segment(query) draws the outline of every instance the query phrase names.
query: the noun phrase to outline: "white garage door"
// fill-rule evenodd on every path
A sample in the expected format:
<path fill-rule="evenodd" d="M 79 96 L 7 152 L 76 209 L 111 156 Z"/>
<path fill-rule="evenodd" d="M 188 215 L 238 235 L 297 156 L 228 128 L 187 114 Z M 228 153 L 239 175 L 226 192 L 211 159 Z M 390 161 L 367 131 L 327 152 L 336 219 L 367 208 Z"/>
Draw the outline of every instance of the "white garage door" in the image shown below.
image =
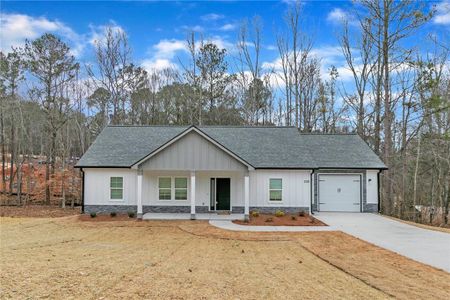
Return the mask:
<path fill-rule="evenodd" d="M 360 212 L 360 175 L 323 175 L 325 174 L 319 176 L 319 211 L 331 211 L 354 212 Z"/>

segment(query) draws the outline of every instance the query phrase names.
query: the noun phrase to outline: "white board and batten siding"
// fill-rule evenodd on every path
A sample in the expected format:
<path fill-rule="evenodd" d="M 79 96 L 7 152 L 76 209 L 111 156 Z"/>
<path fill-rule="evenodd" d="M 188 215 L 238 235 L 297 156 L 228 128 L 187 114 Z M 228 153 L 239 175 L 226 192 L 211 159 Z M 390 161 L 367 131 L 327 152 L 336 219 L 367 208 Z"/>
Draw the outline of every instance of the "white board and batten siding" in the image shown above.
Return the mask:
<path fill-rule="evenodd" d="M 367 200 L 368 205 L 369 204 L 377 204 L 378 202 L 378 175 L 379 171 L 377 170 L 367 170 L 366 177 Z"/>
<path fill-rule="evenodd" d="M 210 206 L 210 182 L 211 178 L 230 178 L 230 196 L 231 206 L 243 206 L 244 196 L 244 173 L 240 172 L 214 171 L 198 171 L 196 174 L 196 206 Z M 143 190 L 143 205 L 162 206 L 190 206 L 190 193 L 188 192 L 188 200 L 159 200 L 158 179 L 160 177 L 169 177 L 173 178 L 178 177 L 187 177 L 188 191 L 191 189 L 190 175 L 189 171 L 148 171 L 144 171 Z M 174 194 L 172 191 L 172 198 L 174 198 Z"/>
<path fill-rule="evenodd" d="M 250 206 L 265 207 L 310 207 L 311 192 L 310 179 L 311 170 L 274 170 L 257 170 L 250 172 Z M 282 201 L 270 201 L 269 196 L 269 180 L 282 178 Z"/>
<path fill-rule="evenodd" d="M 120 168 L 86 168 L 84 171 L 84 200 L 86 205 L 136 205 L 137 195 L 136 196 L 137 188 L 137 175 L 136 170 Z M 123 177 L 123 199 L 121 200 L 110 199 L 110 177 Z"/>
<path fill-rule="evenodd" d="M 191 132 L 169 146 L 142 163 L 143 170 L 192 170 L 213 171 L 217 170 L 228 171 L 245 171 L 249 168 L 242 163 L 197 133 Z"/>

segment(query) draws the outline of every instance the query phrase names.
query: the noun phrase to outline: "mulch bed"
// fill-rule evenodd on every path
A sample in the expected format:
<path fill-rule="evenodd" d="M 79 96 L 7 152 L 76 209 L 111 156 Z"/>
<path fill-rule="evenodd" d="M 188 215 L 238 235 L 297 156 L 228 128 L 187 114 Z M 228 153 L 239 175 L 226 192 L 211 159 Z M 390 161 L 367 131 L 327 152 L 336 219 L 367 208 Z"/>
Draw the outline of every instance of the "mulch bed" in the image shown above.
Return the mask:
<path fill-rule="evenodd" d="M 260 214 L 256 217 L 254 216 L 250 216 L 250 220 L 247 222 L 240 220 L 236 220 L 232 222 L 241 225 L 266 226 L 327 226 L 326 224 L 315 218 L 307 214 L 303 215 L 303 216 L 291 214 L 287 214 L 283 216 L 279 217 L 272 214 Z"/>
<path fill-rule="evenodd" d="M 10 206 L 2 205 L 0 208 L 0 217 L 20 217 L 43 218 L 49 218 L 69 216 L 74 215 L 78 215 L 81 211 L 81 207 L 70 208 L 72 207 L 67 207 L 64 209 L 57 206 L 37 205 L 14 206 Z"/>
<path fill-rule="evenodd" d="M 120 221 L 134 221 L 138 220 L 135 217 L 131 218 L 126 214 L 117 214 L 117 215 L 113 217 L 108 214 L 97 214 L 96 217 L 91 217 L 90 214 L 83 214 L 78 217 L 78 220 L 82 221 L 97 222 L 101 222 Z"/>

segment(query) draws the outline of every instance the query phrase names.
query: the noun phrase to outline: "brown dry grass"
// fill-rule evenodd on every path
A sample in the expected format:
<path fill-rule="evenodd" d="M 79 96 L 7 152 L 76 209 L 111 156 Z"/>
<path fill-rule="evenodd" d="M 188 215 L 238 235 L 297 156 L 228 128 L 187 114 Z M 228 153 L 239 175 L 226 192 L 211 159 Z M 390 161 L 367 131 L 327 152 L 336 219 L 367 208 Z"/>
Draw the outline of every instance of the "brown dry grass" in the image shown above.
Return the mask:
<path fill-rule="evenodd" d="M 0 298 L 31 298 L 46 297 L 58 299 L 129 298 L 198 299 L 259 299 L 263 298 L 310 299 L 385 299 L 391 295 L 401 298 L 446 298 L 448 291 L 449 274 L 420 264 L 338 232 L 302 233 L 258 233 L 225 231 L 211 226 L 205 222 L 182 221 L 136 222 L 132 221 L 96 222 L 80 221 L 76 216 L 57 219 L 0 218 Z"/>
<path fill-rule="evenodd" d="M 236 298 L 247 299 L 276 298 L 326 298 L 357 299 L 366 298 L 377 299 L 386 298 L 386 295 L 330 265 L 304 249 L 297 242 L 290 240 L 271 240 L 263 234 L 251 234 L 262 239 L 250 241 L 194 235 L 186 231 L 198 225 L 202 229 L 210 226 L 202 222 L 82 222 L 74 217 L 58 219 L 35 219 L 1 218 L 1 258 L 0 262 L 1 298 L 30 298 L 47 297 L 57 299 L 81 298 L 86 299 L 105 298 L 222 299 Z"/>
<path fill-rule="evenodd" d="M 333 265 L 392 296 L 399 299 L 450 299 L 450 274 L 446 272 L 412 260 L 382 248 L 376 246 L 341 232 L 323 232 L 319 234 L 312 232 L 306 232 L 297 238 L 304 247 L 321 258 Z"/>
<path fill-rule="evenodd" d="M 44 218 L 51 218 L 67 216 L 74 215 L 79 215 L 81 211 L 81 207 L 77 207 L 71 208 L 72 207 L 67 207 L 63 209 L 57 206 L 51 205 L 34 205 L 18 206 L 0 205 L 0 217 L 21 217 Z"/>

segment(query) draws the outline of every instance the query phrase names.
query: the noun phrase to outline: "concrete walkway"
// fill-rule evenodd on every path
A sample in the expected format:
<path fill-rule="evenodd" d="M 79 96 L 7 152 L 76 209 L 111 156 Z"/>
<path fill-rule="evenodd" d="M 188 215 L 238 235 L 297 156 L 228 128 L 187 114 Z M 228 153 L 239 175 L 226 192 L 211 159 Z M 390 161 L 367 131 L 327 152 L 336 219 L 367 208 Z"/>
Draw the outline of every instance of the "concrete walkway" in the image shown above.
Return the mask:
<path fill-rule="evenodd" d="M 450 234 L 421 228 L 390 219 L 377 214 L 363 213 L 327 213 L 321 212 L 315 214 L 315 217 L 334 228 L 376 245 L 392 251 L 412 259 L 435 267 L 450 272 Z"/>
<path fill-rule="evenodd" d="M 297 232 L 318 231 L 328 231 L 337 230 L 327 226 L 260 226 L 242 225 L 236 224 L 228 220 L 211 220 L 208 222 L 212 225 L 222 229 L 236 231 L 241 231 L 264 232 Z"/>

